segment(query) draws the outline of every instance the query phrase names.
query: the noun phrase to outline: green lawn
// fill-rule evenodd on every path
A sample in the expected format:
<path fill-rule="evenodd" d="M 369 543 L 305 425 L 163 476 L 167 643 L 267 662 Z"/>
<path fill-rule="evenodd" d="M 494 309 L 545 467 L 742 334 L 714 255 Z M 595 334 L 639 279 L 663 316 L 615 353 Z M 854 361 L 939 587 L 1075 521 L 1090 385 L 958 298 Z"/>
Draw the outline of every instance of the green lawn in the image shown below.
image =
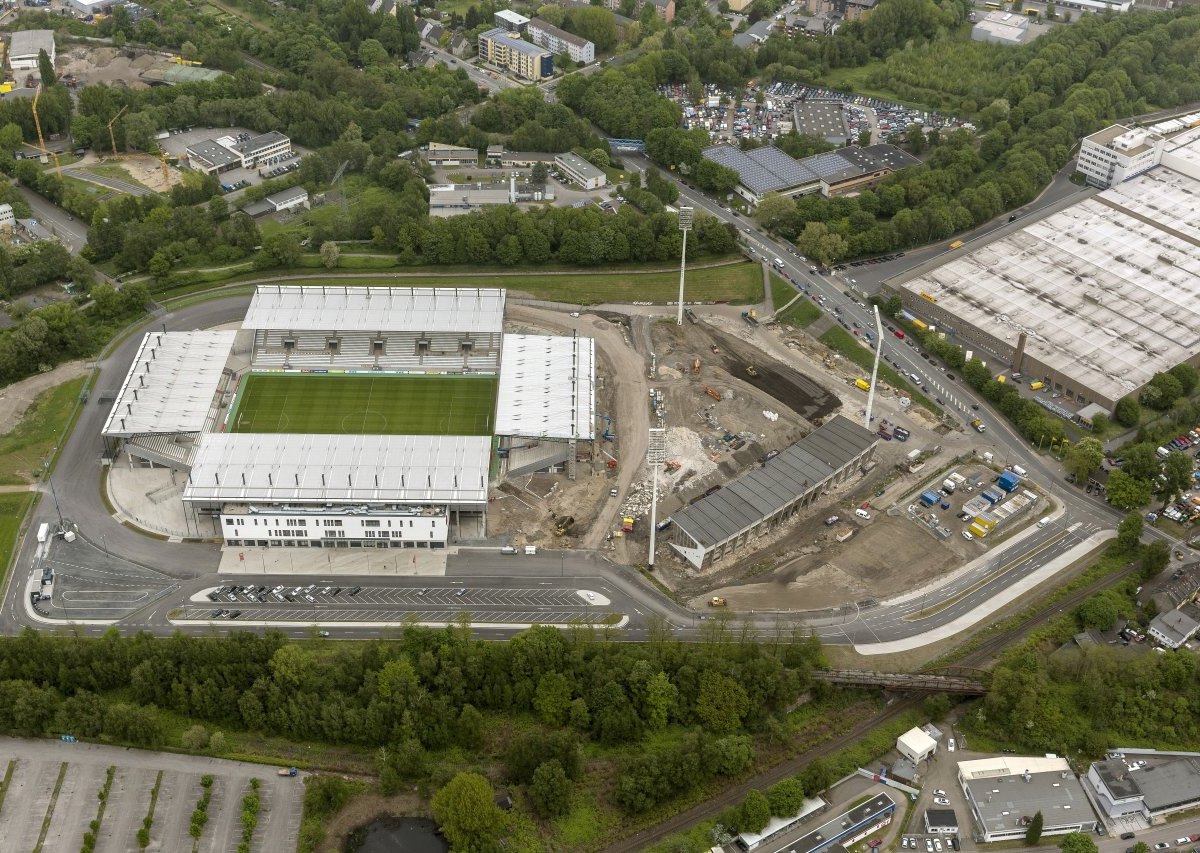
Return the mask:
<path fill-rule="evenodd" d="M 869 374 L 874 364 L 874 351 L 864 347 L 860 340 L 839 327 L 833 327 L 820 336 L 821 341 L 861 367 Z M 915 388 L 896 371 L 881 361 L 878 376 L 893 387 L 908 391 L 915 402 L 921 404 L 934 413 L 941 413 L 941 408 Z"/>
<path fill-rule="evenodd" d="M 775 319 L 782 323 L 797 327 L 806 327 L 816 320 L 821 316 L 821 312 L 811 300 L 800 291 L 780 277 L 772 273 L 770 278 L 775 311 Z M 785 311 L 780 310 L 794 299 L 797 300 Z"/>
<path fill-rule="evenodd" d="M 19 493 L 17 494 L 0 494 L 0 579 L 3 579 L 17 543 L 17 536 L 23 519 L 37 497 L 36 493 Z"/>
<path fill-rule="evenodd" d="M 14 429 L 0 437 L 0 485 L 21 485 L 35 482 L 44 460 L 48 461 L 65 428 L 86 380 L 81 377 L 43 392 L 34 402 Z"/>
<path fill-rule="evenodd" d="M 268 433 L 460 435 L 491 435 L 497 389 L 496 377 L 397 376 L 249 374 L 243 381 L 231 422 L 231 432 Z"/>

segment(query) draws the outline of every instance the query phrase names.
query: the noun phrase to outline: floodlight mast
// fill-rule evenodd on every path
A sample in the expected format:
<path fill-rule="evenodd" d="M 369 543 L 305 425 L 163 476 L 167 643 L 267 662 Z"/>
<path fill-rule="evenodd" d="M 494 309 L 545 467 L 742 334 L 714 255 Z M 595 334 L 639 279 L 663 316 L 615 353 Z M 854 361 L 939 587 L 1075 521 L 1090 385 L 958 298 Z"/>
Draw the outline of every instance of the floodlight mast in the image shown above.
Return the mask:
<path fill-rule="evenodd" d="M 683 234 L 683 240 L 681 254 L 679 289 L 677 308 L 677 325 L 683 325 L 684 299 L 685 274 L 687 236 L 693 224 L 694 207 L 689 206 L 681 206 L 678 215 L 679 227 Z"/>

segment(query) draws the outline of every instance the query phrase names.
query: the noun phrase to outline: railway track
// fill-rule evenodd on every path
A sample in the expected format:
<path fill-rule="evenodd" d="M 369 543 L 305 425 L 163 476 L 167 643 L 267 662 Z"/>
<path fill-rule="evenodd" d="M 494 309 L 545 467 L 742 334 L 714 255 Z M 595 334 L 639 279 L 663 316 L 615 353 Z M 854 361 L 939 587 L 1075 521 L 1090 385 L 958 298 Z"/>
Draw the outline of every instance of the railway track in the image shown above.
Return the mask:
<path fill-rule="evenodd" d="M 728 789 L 716 796 L 662 822 L 604 848 L 604 853 L 633 853 L 644 849 L 672 834 L 682 831 L 724 809 L 741 802 L 752 789 L 764 789 L 789 776 L 796 775 L 814 759 L 827 756 L 855 742 L 877 727 L 890 721 L 919 704 L 919 698 L 909 697 L 893 703 L 879 713 L 861 722 L 848 731 Z M 1133 570 L 1130 566 L 1123 571 L 1100 579 L 1051 604 L 1025 619 L 1018 625 L 987 640 L 953 663 L 957 666 L 971 666 L 979 668 L 991 662 L 1003 649 L 1056 614 L 1080 603 L 1087 598 L 1123 580 Z"/>

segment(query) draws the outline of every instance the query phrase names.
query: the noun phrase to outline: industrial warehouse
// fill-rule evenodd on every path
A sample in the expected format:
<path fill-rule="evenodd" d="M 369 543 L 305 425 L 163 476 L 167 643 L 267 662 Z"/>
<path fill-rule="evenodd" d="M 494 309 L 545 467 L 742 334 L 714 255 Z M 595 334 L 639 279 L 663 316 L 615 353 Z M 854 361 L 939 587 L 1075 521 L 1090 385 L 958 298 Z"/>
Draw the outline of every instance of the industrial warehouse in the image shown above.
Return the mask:
<path fill-rule="evenodd" d="M 870 460 L 879 441 L 879 436 L 838 414 L 828 422 L 738 479 L 696 501 L 671 517 L 674 528 L 670 547 L 697 569 L 753 544 L 754 540 L 813 504 L 828 487 L 844 481 Z"/>
<path fill-rule="evenodd" d="M 103 429 L 106 459 L 134 467 L 169 468 L 187 475 L 181 498 L 190 529 L 233 546 L 441 548 L 454 539 L 485 537 L 489 483 L 498 476 L 557 468 L 573 476 L 577 442 L 595 439 L 595 358 L 593 338 L 503 334 L 505 291 L 500 289 L 258 286 L 239 329 L 147 333 Z"/>
<path fill-rule="evenodd" d="M 1011 369 L 1082 405 L 1095 403 L 1111 412 L 1118 399 L 1137 392 L 1157 373 L 1181 363 L 1200 363 L 1200 282 L 1194 272 L 1200 265 L 1200 222 L 1195 201 L 1200 194 L 1200 128 L 1189 128 L 1167 140 L 1158 163 L 1143 164 L 1146 171 L 911 280 L 887 288 L 901 296 L 906 316 L 940 333 L 986 363 L 994 374 Z"/>

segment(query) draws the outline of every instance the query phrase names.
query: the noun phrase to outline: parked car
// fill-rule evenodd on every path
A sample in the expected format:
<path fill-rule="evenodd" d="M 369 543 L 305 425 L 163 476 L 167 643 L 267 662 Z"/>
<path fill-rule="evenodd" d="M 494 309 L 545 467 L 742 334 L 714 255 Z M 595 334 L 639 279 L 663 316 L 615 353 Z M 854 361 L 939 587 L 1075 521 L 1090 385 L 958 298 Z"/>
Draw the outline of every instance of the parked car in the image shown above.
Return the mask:
<path fill-rule="evenodd" d="M 951 737 L 948 741 L 948 752 L 956 752 L 956 739 Z"/>
<path fill-rule="evenodd" d="M 950 802 L 948 798 L 942 797 L 935 797 L 933 802 L 937 805 L 942 806 L 949 806 Z"/>

